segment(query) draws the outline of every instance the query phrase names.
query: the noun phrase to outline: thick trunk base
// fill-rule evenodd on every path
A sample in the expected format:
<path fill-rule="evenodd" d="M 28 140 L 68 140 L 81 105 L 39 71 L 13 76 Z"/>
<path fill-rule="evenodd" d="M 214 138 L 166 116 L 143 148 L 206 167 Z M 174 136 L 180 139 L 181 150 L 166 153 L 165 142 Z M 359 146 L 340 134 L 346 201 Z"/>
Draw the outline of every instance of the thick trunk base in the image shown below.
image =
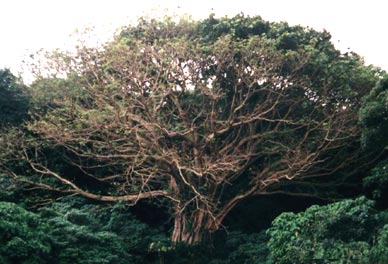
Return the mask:
<path fill-rule="evenodd" d="M 200 212 L 196 212 L 189 216 L 182 214 L 178 214 L 175 216 L 174 227 L 173 233 L 171 238 L 173 243 L 183 243 L 189 245 L 201 243 L 205 237 L 209 237 L 210 233 L 217 231 L 210 227 L 215 226 L 210 222 L 209 217 L 204 214 L 206 213 Z"/>

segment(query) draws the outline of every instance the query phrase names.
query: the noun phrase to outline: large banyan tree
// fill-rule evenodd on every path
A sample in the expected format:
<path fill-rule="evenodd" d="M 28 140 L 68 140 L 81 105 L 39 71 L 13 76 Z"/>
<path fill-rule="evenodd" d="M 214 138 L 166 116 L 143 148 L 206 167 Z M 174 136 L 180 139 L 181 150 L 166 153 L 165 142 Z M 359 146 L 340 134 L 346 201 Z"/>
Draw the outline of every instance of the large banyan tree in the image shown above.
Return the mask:
<path fill-rule="evenodd" d="M 291 183 L 302 183 L 310 179 L 330 175 L 352 159 L 351 152 L 344 156 L 341 150 L 358 137 L 357 114 L 361 98 L 375 82 L 372 72 L 357 55 L 352 53 L 342 54 L 333 47 L 328 33 L 301 27 L 291 27 L 284 23 L 268 23 L 257 17 L 239 15 L 231 19 L 210 17 L 200 23 L 188 20 L 172 21 L 140 20 L 138 24 L 124 29 L 110 42 L 99 48 L 79 47 L 76 54 L 52 56 L 50 71 L 58 73 L 65 79 L 36 80 L 50 91 L 57 89 L 57 98 L 48 104 L 44 110 L 37 111 L 27 128 L 43 143 L 25 148 L 24 155 L 38 177 L 29 179 L 44 188 L 104 201 L 124 201 L 133 204 L 143 199 L 169 204 L 174 220 L 172 241 L 191 244 L 200 241 L 208 234 L 221 228 L 224 219 L 236 205 L 248 198 L 257 195 L 299 190 L 287 186 Z M 50 165 L 41 148 L 49 145 L 61 148 L 65 154 L 63 161 L 69 162 L 80 170 L 83 178 L 90 178 L 105 187 L 96 189 Z"/>

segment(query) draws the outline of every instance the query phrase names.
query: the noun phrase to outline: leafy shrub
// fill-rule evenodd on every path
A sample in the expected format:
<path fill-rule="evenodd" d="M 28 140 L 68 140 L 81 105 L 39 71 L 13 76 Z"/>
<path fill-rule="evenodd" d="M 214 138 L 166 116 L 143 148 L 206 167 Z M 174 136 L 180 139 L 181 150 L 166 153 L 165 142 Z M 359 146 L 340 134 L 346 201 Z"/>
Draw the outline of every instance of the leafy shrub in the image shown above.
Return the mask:
<path fill-rule="evenodd" d="M 45 208 L 41 212 L 48 224 L 49 228 L 49 235 L 52 239 L 53 243 L 53 253 L 60 264 L 73 263 L 87 263 L 89 264 L 112 263 L 116 264 L 132 262 L 128 249 L 124 241 L 118 234 L 104 228 L 104 224 L 100 216 L 102 208 L 96 205 L 90 204 L 86 204 L 84 199 L 71 198 L 53 204 L 49 207 Z"/>
<path fill-rule="evenodd" d="M 266 263 L 268 255 L 268 248 L 266 244 L 267 240 L 267 236 L 264 232 L 258 233 L 246 234 L 238 232 L 233 232 L 228 235 L 228 238 L 225 244 L 226 250 L 229 253 L 228 258 L 228 263 L 260 264 Z"/>
<path fill-rule="evenodd" d="M 378 213 L 373 210 L 374 202 L 363 197 L 353 200 L 347 200 L 323 206 L 312 206 L 305 211 L 297 214 L 291 213 L 283 213 L 273 221 L 272 226 L 267 232 L 270 237 L 268 244 L 274 263 L 336 263 L 340 264 L 351 263 L 381 263 L 377 261 L 386 260 L 385 255 L 388 251 L 381 245 L 386 245 L 387 241 L 383 238 L 387 236 L 386 227 L 380 229 L 387 221 L 386 213 Z M 373 258 L 375 262 L 369 262 Z M 379 247 L 375 248 L 375 244 Z"/>
<path fill-rule="evenodd" d="M 381 198 L 382 195 L 387 186 L 388 182 L 388 161 L 384 160 L 378 164 L 371 170 L 370 175 L 369 175 L 363 179 L 364 188 L 365 187 L 372 190 L 372 194 L 375 199 Z"/>
<path fill-rule="evenodd" d="M 41 263 L 47 263 L 47 261 L 51 252 L 51 245 L 49 237 L 47 234 L 47 226 L 38 215 L 28 211 L 13 203 L 4 202 L 0 202 L 0 259 L 1 263 L 22 263 L 26 264 Z"/>
<path fill-rule="evenodd" d="M 164 249 L 169 242 L 166 236 L 160 231 L 151 227 L 140 221 L 132 214 L 120 202 L 111 208 L 96 204 L 90 204 L 87 200 L 80 198 L 65 199 L 41 210 L 41 214 L 47 221 L 49 228 L 49 235 L 53 241 L 53 248 L 58 259 L 59 263 L 112 263 L 116 264 L 125 263 L 153 263 L 159 259 L 157 248 Z M 153 250 L 150 250 L 150 244 L 156 245 Z"/>
<path fill-rule="evenodd" d="M 388 257 L 388 224 L 386 224 L 379 232 L 376 242 L 370 251 L 369 263 L 380 264 L 382 264 L 387 263 Z"/>
<path fill-rule="evenodd" d="M 183 264 L 184 263 L 191 263 L 228 264 L 233 264 L 237 263 L 246 264 L 266 264 L 269 252 L 266 244 L 268 239 L 268 237 L 265 232 L 248 234 L 237 231 L 229 232 L 225 237 L 225 234 L 219 233 L 214 236 L 212 243 L 198 244 L 189 246 L 182 244 L 175 246 L 172 251 L 167 252 L 164 256 L 165 263 Z"/>

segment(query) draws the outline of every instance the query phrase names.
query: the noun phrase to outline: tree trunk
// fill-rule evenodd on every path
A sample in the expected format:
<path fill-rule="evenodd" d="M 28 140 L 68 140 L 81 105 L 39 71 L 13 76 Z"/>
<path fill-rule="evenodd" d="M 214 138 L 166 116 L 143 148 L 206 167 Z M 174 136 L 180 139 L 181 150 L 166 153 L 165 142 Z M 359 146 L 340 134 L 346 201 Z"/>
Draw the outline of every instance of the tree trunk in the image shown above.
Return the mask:
<path fill-rule="evenodd" d="M 213 222 L 208 213 L 207 213 L 198 210 L 192 213 L 186 212 L 177 212 L 175 216 L 174 229 L 172 235 L 172 243 L 183 243 L 189 245 L 199 243 L 207 236 L 212 232 L 216 231 Z"/>
<path fill-rule="evenodd" d="M 189 206 L 182 208 L 178 202 L 174 207 L 175 212 L 174 227 L 171 239 L 173 243 L 183 243 L 189 245 L 198 243 L 202 242 L 203 238 L 208 236 L 212 232 L 216 231 L 218 227 L 214 219 L 209 211 L 207 211 L 205 206 L 199 207 L 194 209 Z M 169 185 L 172 190 L 174 190 L 174 193 L 177 198 L 176 200 L 180 200 L 178 195 L 181 193 L 176 182 L 175 178 L 172 177 Z"/>

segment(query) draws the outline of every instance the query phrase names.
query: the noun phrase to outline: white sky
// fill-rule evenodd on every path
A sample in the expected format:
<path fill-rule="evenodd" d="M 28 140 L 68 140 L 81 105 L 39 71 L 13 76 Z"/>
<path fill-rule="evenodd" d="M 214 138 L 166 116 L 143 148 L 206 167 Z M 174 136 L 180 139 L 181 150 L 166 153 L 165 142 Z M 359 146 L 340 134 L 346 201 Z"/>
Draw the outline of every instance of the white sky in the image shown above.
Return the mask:
<path fill-rule="evenodd" d="M 388 0 L 328 0 L 324 1 L 310 0 L 199 0 L 134 0 L 31 0 L 2 0 L 0 7 L 0 68 L 8 67 L 16 74 L 20 73 L 23 58 L 29 54 L 39 49 L 69 48 L 74 44 L 69 36 L 77 29 L 82 29 L 87 26 L 94 26 L 100 39 L 109 38 L 117 27 L 126 25 L 131 21 L 136 21 L 137 17 L 144 15 L 159 15 L 168 9 L 168 13 L 186 13 L 192 15 L 194 19 L 206 18 L 212 11 L 218 16 L 232 16 L 243 11 L 247 15 L 259 15 L 264 19 L 270 21 L 286 21 L 292 25 L 300 24 L 304 26 L 309 26 L 319 30 L 325 29 L 332 34 L 334 44 L 344 52 L 349 48 L 364 57 L 367 64 L 374 64 L 388 71 L 388 53 L 387 14 Z"/>

